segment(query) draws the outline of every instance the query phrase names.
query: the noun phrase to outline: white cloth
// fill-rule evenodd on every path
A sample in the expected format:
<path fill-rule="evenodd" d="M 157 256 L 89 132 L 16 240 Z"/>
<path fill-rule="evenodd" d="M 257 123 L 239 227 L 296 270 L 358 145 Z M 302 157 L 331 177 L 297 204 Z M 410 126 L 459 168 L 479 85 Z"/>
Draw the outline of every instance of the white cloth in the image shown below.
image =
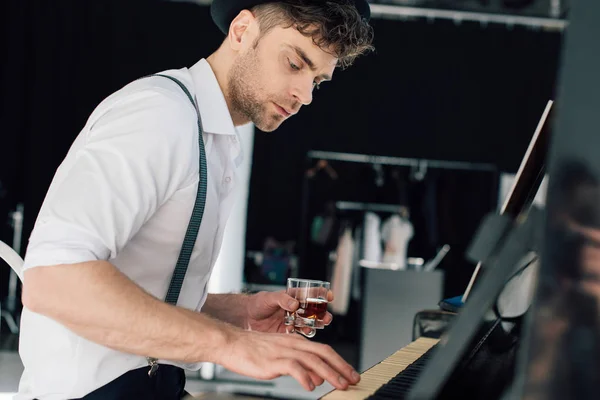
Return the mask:
<path fill-rule="evenodd" d="M 404 219 L 397 215 L 392 215 L 382 224 L 382 237 L 385 243 L 383 258 L 383 262 L 396 264 L 396 268 L 401 269 L 406 268 L 407 254 L 407 250 L 408 244 L 414 233 L 413 225 L 408 219 Z"/>
<path fill-rule="evenodd" d="M 337 257 L 335 262 L 331 284 L 331 288 L 334 298 L 333 302 L 328 307 L 331 312 L 340 315 L 346 315 L 349 305 L 353 265 L 354 243 L 352 236 L 352 232 L 350 228 L 346 228 L 340 238 L 336 252 Z"/>
<path fill-rule="evenodd" d="M 361 247 L 360 245 L 362 238 L 362 227 L 357 227 L 354 235 L 353 244 L 352 267 L 352 287 L 351 291 L 353 300 L 360 300 L 361 296 L 361 279 L 360 273 L 361 269 L 359 264 L 361 251 Z"/>
<path fill-rule="evenodd" d="M 382 260 L 381 231 L 380 233 L 381 220 L 379 216 L 372 212 L 365 212 L 364 233 L 364 238 L 363 259 L 374 262 L 381 262 Z"/>
<path fill-rule="evenodd" d="M 536 252 L 531 251 L 524 256 L 516 266 L 515 271 L 523 270 L 506 283 L 502 291 L 498 297 L 497 304 L 499 313 L 505 317 L 517 317 L 525 314 L 531 305 L 535 291 L 535 287 L 537 282 L 540 262 Z M 502 321 L 503 329 L 507 331 L 511 331 L 515 324 L 511 322 Z"/>
<path fill-rule="evenodd" d="M 149 293 L 164 300 L 188 224 L 197 192 L 199 165 L 197 115 L 185 93 L 172 81 L 163 77 L 149 77 L 131 83 L 104 100 L 93 112 L 56 172 L 32 232 L 24 261 L 24 269 L 45 265 L 75 263 L 100 259 L 109 261 Z M 223 95 L 210 65 L 203 59 L 191 67 L 162 72 L 181 80 L 197 99 L 202 118 L 208 170 L 207 198 L 203 219 L 177 305 L 199 311 L 207 298 L 206 286 L 221 245 L 225 226 L 235 198 L 236 170 L 242 159 L 240 143 Z M 16 399 L 50 400 L 82 397 L 130 370 L 148 365 L 144 357 L 122 353 L 86 340 L 54 321 L 24 308 L 21 321 L 20 354 L 25 367 Z M 189 369 L 198 369 L 200 365 L 174 364 Z"/>

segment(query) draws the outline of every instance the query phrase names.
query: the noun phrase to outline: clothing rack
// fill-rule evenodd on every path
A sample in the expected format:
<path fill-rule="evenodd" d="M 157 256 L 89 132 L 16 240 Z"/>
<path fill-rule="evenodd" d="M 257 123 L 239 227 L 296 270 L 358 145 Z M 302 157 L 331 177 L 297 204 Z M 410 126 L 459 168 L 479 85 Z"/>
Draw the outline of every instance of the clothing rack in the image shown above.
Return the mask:
<path fill-rule="evenodd" d="M 453 169 L 475 170 L 488 171 L 495 171 L 496 167 L 491 164 L 454 161 L 436 160 L 411 158 L 369 155 L 350 153 L 319 151 L 314 150 L 308 152 L 307 157 L 310 159 L 316 159 L 362 163 L 372 164 L 387 165 L 403 166 L 427 168 L 428 167 L 434 168 Z"/>
<path fill-rule="evenodd" d="M 428 168 L 441 169 L 498 172 L 497 166 L 487 163 L 481 163 L 413 158 L 386 156 L 315 150 L 307 151 L 306 164 L 309 169 L 315 160 L 339 161 L 346 162 L 379 165 L 404 166 L 414 169 L 419 175 L 424 176 Z M 298 239 L 298 272 L 303 271 L 306 254 L 307 242 L 306 234 L 309 222 L 309 186 L 310 178 L 305 174 L 303 181 L 300 232 Z M 335 204 L 337 209 L 354 210 L 367 210 L 385 212 L 400 212 L 401 204 L 395 205 L 367 203 L 360 203 L 345 201 L 339 201 Z"/>

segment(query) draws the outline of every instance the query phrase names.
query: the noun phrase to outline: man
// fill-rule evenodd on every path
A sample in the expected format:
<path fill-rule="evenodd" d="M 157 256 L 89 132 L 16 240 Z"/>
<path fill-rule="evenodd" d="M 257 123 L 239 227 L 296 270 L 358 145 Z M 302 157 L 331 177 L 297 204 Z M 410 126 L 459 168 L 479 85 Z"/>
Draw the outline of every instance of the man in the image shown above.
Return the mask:
<path fill-rule="evenodd" d="M 369 10 L 366 0 L 291 0 L 280 3 L 252 0 L 214 0 L 211 15 L 226 37 L 218 50 L 192 67 L 161 72 L 180 81 L 196 101 L 199 114 L 180 86 L 162 75 L 139 79 L 105 99 L 93 112 L 54 177 L 32 232 L 25 259 L 22 326 L 20 353 L 25 367 L 17 399 L 178 399 L 184 395 L 184 369 L 198 369 L 201 362 L 213 362 L 237 373 L 264 380 L 290 374 L 309 391 L 326 381 L 343 390 L 361 378 L 333 349 L 295 334 L 285 334 L 284 312 L 297 310 L 299 304 L 284 293 L 260 293 L 253 295 L 208 295 L 205 288 L 220 249 L 223 233 L 235 193 L 236 169 L 242 155 L 235 127 L 251 122 L 264 131 L 271 131 L 311 102 L 313 88 L 330 79 L 336 66 L 348 66 L 354 58 L 371 48 L 372 32 L 368 24 Z M 176 307 L 164 301 L 199 189 L 199 154 L 205 154 L 207 180 L 205 209 Z M 159 366 L 150 372 L 153 358 Z"/>

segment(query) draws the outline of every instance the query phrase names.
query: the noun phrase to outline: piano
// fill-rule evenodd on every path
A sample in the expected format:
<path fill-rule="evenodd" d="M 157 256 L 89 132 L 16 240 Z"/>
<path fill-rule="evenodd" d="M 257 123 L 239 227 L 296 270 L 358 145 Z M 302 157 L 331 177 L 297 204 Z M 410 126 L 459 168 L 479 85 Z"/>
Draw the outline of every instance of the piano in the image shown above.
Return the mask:
<path fill-rule="evenodd" d="M 468 353 L 475 344 L 471 339 L 466 340 L 461 337 L 463 332 L 453 332 L 449 339 L 442 334 L 441 340 L 422 336 L 362 373 L 360 382 L 344 391 L 335 389 L 320 398 L 324 400 L 361 400 L 408 399 L 415 398 L 433 400 L 421 394 L 416 395 L 411 393 L 426 369 L 437 349 L 446 350 L 444 354 L 437 356 L 437 364 L 428 375 L 433 376 L 439 386 L 450 390 L 437 392 L 444 393 L 444 398 L 450 394 L 457 396 L 465 393 L 453 393 L 460 389 L 444 382 L 455 372 L 461 373 L 465 365 L 462 354 Z M 544 177 L 547 149 L 549 145 L 549 120 L 553 101 L 549 101 L 541 117 L 522 161 L 511 189 L 499 213 L 513 220 L 522 219 L 522 213 L 526 213 L 533 201 Z M 475 329 L 476 317 L 470 316 L 462 318 L 459 329 L 466 327 L 472 333 Z M 480 262 L 475 270 L 467 291 L 472 287 L 481 266 Z M 453 343 L 453 350 L 439 348 L 442 342 L 446 348 L 449 341 Z M 443 358 L 450 354 L 453 359 L 439 362 L 441 356 Z M 418 389 L 422 389 L 427 383 L 420 382 Z M 498 278 L 490 278 L 496 280 L 496 285 L 500 288 L 503 283 L 498 284 Z M 479 296 L 490 298 L 488 294 L 479 293 Z M 438 377 L 440 371 L 444 371 L 445 377 Z M 480 308 L 479 313 L 483 315 L 485 311 Z M 477 397 L 474 393 L 470 393 L 471 398 Z M 464 312 L 469 308 L 475 307 L 464 307 Z"/>
<path fill-rule="evenodd" d="M 371 400 L 386 399 L 402 399 L 418 376 L 432 351 L 439 340 L 431 338 L 421 337 L 367 370 L 361 374 L 361 381 L 356 385 L 352 385 L 345 391 L 335 390 L 323 396 L 321 400 L 357 400 L 367 399 Z"/>

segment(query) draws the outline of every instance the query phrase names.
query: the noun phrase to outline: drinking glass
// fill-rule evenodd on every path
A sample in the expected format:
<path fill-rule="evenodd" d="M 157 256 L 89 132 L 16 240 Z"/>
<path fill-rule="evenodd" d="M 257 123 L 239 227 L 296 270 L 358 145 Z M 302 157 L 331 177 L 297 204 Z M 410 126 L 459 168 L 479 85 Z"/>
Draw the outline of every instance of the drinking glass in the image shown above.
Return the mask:
<path fill-rule="evenodd" d="M 312 328 L 309 333 L 303 331 L 303 329 L 296 329 L 301 333 L 309 337 L 313 337 L 316 333 L 315 329 L 323 329 L 325 325 L 323 320 L 327 312 L 328 300 L 328 293 L 330 289 L 330 283 L 324 281 L 293 278 L 289 278 L 287 282 L 287 294 L 299 302 L 299 307 L 296 312 L 286 312 L 285 321 L 285 325 L 292 327 L 292 332 L 296 330 L 295 328 Z"/>

